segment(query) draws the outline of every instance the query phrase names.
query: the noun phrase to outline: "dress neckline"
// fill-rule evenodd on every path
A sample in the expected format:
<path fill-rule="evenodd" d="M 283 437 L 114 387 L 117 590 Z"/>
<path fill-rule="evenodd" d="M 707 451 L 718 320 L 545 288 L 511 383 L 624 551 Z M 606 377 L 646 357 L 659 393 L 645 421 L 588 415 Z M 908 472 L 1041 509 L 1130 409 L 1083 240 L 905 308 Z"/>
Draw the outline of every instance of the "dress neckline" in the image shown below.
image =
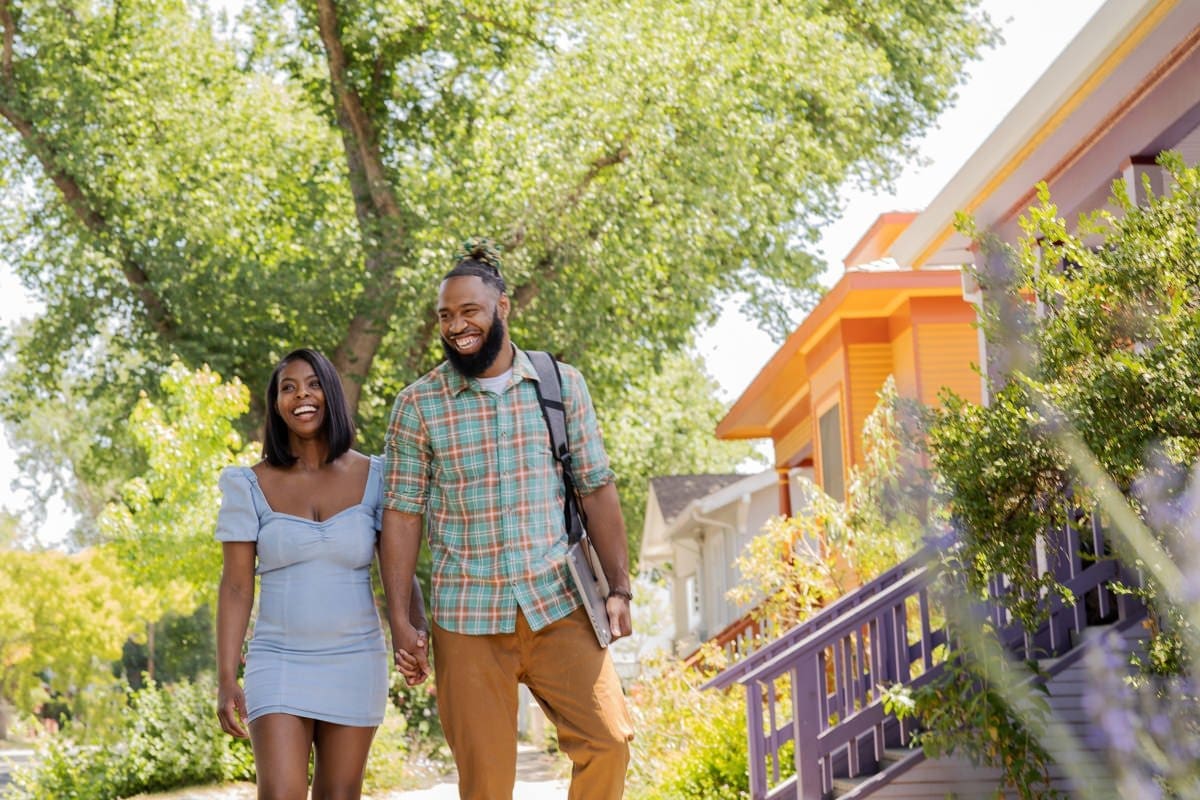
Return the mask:
<path fill-rule="evenodd" d="M 261 499 L 268 513 L 274 516 L 283 517 L 313 525 L 320 526 L 326 525 L 346 513 L 368 506 L 367 502 L 378 463 L 377 456 L 368 456 L 369 460 L 368 475 L 360 501 L 341 509 L 323 520 L 318 520 L 273 509 L 258 481 L 257 475 L 251 467 L 243 467 L 244 472 Z"/>

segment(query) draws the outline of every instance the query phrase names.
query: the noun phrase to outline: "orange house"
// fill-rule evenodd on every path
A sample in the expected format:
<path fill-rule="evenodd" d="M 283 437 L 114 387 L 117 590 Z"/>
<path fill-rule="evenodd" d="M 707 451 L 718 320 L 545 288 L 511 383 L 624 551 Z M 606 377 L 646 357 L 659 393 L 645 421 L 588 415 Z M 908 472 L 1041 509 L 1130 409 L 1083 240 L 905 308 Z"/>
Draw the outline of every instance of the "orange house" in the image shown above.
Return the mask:
<path fill-rule="evenodd" d="M 832 497 L 844 499 L 849 470 L 863 459 L 862 429 L 888 376 L 894 376 L 898 394 L 932 405 L 944 386 L 977 403 L 981 396 L 981 379 L 975 365 L 981 360 L 975 308 L 964 299 L 962 268 L 902 269 L 887 261 L 866 261 L 885 250 L 916 215 L 909 213 L 883 214 L 848 256 L 846 272 L 767 363 L 716 428 L 719 439 L 771 438 L 774 449 L 774 465 L 778 473 L 780 513 L 792 514 L 792 476 L 807 473 Z"/>

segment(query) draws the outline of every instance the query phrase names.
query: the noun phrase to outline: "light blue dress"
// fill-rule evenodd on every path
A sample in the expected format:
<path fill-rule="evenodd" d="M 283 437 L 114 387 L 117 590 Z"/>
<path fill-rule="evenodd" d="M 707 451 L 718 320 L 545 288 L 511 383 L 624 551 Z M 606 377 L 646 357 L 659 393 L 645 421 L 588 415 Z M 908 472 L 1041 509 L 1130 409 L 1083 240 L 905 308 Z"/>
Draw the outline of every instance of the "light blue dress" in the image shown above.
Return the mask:
<path fill-rule="evenodd" d="M 229 467 L 221 472 L 219 483 L 223 496 L 215 537 L 220 541 L 256 541 L 257 559 L 256 575 L 260 576 L 259 609 L 246 659 L 244 685 L 249 721 L 269 713 L 282 713 L 349 726 L 376 726 L 382 723 L 387 696 L 387 652 L 372 591 L 370 573 L 381 517 L 382 459 L 372 455 L 363 501 L 319 522 L 271 510 L 251 468 Z"/>

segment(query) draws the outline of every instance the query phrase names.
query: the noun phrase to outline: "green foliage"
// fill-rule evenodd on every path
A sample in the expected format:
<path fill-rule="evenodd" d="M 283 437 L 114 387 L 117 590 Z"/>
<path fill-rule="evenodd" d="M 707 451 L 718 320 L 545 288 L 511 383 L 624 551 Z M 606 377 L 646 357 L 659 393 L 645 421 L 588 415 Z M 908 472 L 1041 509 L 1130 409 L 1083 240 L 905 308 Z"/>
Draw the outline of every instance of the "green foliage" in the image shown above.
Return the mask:
<path fill-rule="evenodd" d="M 413 755 L 421 750 L 414 746 L 409 723 L 401 710 L 390 704 L 386 709 L 384 720 L 377 730 L 373 740 L 366 767 L 363 789 L 369 793 L 381 792 L 398 788 L 411 781 L 413 776 Z"/>
<path fill-rule="evenodd" d="M 74 739 L 68 730 L 65 735 L 52 738 L 39 753 L 32 771 L 17 774 L 14 784 L 14 797 L 24 800 L 55 800 L 68 797 L 80 800 L 108 800 L 191 785 L 253 778 L 252 755 L 248 741 L 227 737 L 213 721 L 212 698 L 215 690 L 210 682 L 182 683 L 166 688 L 152 686 L 130 693 L 127 706 L 121 710 L 120 742 L 101 746 Z"/>
<path fill-rule="evenodd" d="M 716 384 L 694 357 L 678 354 L 664 358 L 660 372 L 650 372 L 634 377 L 622 392 L 597 409 L 611 461 L 618 477 L 623 513 L 629 535 L 630 552 L 635 561 L 639 552 L 650 479 L 663 474 L 711 473 L 731 472 L 746 461 L 762 461 L 750 442 L 718 441 L 712 433 L 726 409 L 716 397 Z"/>
<path fill-rule="evenodd" d="M 405 731 L 409 739 L 423 744 L 443 742 L 444 737 L 436 704 L 436 695 L 432 684 L 427 682 L 414 686 L 409 686 L 398 672 L 393 671 L 388 693 L 391 707 L 398 711 L 405 722 Z"/>
<path fill-rule="evenodd" d="M 911 410 L 901 404 L 890 377 L 879 393 L 879 401 L 863 425 L 863 463 L 852 469 L 845 503 L 832 499 L 813 483 L 806 482 L 806 497 L 800 514 L 770 519 L 761 535 L 753 538 L 737 562 L 743 581 L 729 593 L 734 602 L 744 606 L 755 605 L 754 616 L 784 629 L 805 619 L 822 606 L 915 553 L 926 525 L 941 514 L 914 489 L 927 483 L 915 478 L 919 455 L 913 448 L 908 430 Z"/>
<path fill-rule="evenodd" d="M 633 751 L 626 793 L 632 800 L 738 800 L 749 797 L 745 703 L 740 691 L 700 691 L 699 686 L 707 676 L 681 662 L 660 659 L 646 665 L 647 676 L 630 691 L 629 702 L 637 734 L 631 744 Z"/>
<path fill-rule="evenodd" d="M 119 554 L 126 569 L 140 585 L 156 590 L 180 612 L 190 613 L 199 603 L 215 602 L 216 577 L 220 571 L 220 549 L 213 544 L 212 535 L 220 499 L 216 476 L 223 467 L 252 459 L 257 446 L 245 443 L 233 427 L 233 421 L 247 410 L 248 391 L 237 379 L 225 384 L 218 375 L 205 367 L 192 372 L 176 361 L 162 377 L 159 400 L 144 396 L 135 407 L 128 424 L 133 438 L 146 455 L 145 471 L 122 484 L 120 501 L 109 504 L 99 520 L 99 531 Z"/>
<path fill-rule="evenodd" d="M 159 684 L 170 684 L 185 680 L 196 680 L 202 673 L 211 671 L 216 660 L 215 647 L 214 614 L 207 605 L 198 607 L 190 614 L 171 613 L 154 622 L 153 653 L 153 673 L 150 677 Z M 124 644 L 120 667 L 126 679 L 134 689 L 142 687 L 142 674 L 151 667 L 149 632 L 146 642 L 138 642 L 131 639 Z"/>
<path fill-rule="evenodd" d="M 152 597 L 126 576 L 111 552 L 99 547 L 76 554 L 67 554 L 57 551 L 32 552 L 4 549 L 0 558 L 0 696 L 22 711 L 32 712 L 53 693 L 67 697 L 94 682 L 106 684 L 112 681 L 111 664 L 120 657 L 123 643 L 130 635 L 141 635 L 143 620 L 150 612 Z"/>
<path fill-rule="evenodd" d="M 923 727 L 912 736 L 912 746 L 922 748 L 927 757 L 936 758 L 957 754 L 965 757 L 973 764 L 997 768 L 1002 774 L 1002 788 L 997 788 L 996 797 L 1003 797 L 1005 788 L 1013 790 L 1022 800 L 1062 797 L 1050 784 L 1050 767 L 1053 761 L 1040 740 L 1045 730 L 1027 725 L 1028 720 L 1044 720 L 1051 712 L 1043 697 L 1034 708 L 1025 708 L 1020 716 L 1012 710 L 1009 698 L 995 686 L 989 673 L 1007 666 L 973 658 L 966 652 L 960 651 L 945 663 L 945 671 L 937 681 L 911 691 L 903 687 L 892 688 L 884 697 L 884 711 L 901 719 L 915 718 Z"/>
<path fill-rule="evenodd" d="M 988 407 L 980 408 L 949 398 L 929 434 L 935 463 L 965 534 L 964 562 L 972 591 L 982 592 L 988 577 L 1004 574 L 1016 585 L 1005 600 L 1026 625 L 1039 621 L 1034 599 L 1045 589 L 1061 591 L 1049 578 L 1037 580 L 1026 567 L 1036 535 L 1047 527 L 1071 524 L 1071 507 L 1094 508 L 1098 487 L 1075 479 L 1080 467 L 1077 458 L 1065 449 L 1063 431 L 1077 437 L 1130 503 L 1130 510 L 1153 528 L 1161 544 L 1178 559 L 1185 551 L 1178 514 L 1148 514 L 1152 506 L 1169 509 L 1173 475 L 1200 456 L 1200 398 L 1194 390 L 1200 377 L 1200 196 L 1200 170 L 1184 168 L 1176 157 L 1163 159 L 1175 188 L 1140 208 L 1131 205 L 1119 181 L 1112 202 L 1122 213 L 1096 212 L 1070 230 L 1042 186 L 1037 204 L 1022 219 L 1025 235 L 1014 249 L 991 244 L 1004 268 L 983 270 L 979 276 L 988 297 L 982 318 L 999 384 Z M 1017 299 L 1019 291 L 1035 299 L 1039 306 Z M 1072 505 L 1065 502 L 1064 491 L 1072 487 Z M 1125 550 L 1129 563 L 1137 563 L 1136 554 Z"/>
<path fill-rule="evenodd" d="M 1200 454 L 1200 336 L 1200 173 L 1168 153 L 1161 158 L 1172 191 L 1135 208 L 1122 181 L 1114 183 L 1113 212 L 1098 211 L 1069 226 L 1041 185 L 1037 203 L 1022 219 L 1024 236 L 1013 248 L 985 240 L 988 264 L 977 272 L 985 297 L 982 322 L 988 343 L 992 401 L 985 409 L 949 396 L 930 428 L 931 453 L 963 535 L 960 550 L 944 567 L 966 600 L 983 597 L 988 581 L 1003 575 L 1013 588 L 1001 599 L 1027 630 L 1044 620 L 1046 593 L 1070 594 L 1049 575 L 1038 577 L 1028 567 L 1040 532 L 1078 523 L 1073 512 L 1094 510 L 1103 498 L 1113 551 L 1142 572 L 1145 585 L 1132 591 L 1149 603 L 1151 633 L 1139 682 L 1175 698 L 1167 707 L 1141 709 L 1117 677 L 1121 658 L 1097 674 L 1112 704 L 1101 717 L 1120 752 L 1114 763 L 1124 787 L 1142 787 L 1165 775 L 1177 786 L 1191 786 L 1198 740 L 1189 691 L 1168 676 L 1190 673 L 1200 631 L 1192 586 L 1197 558 L 1194 540 L 1197 483 L 1185 480 Z M 925 742 L 940 751 L 957 746 L 1004 768 L 1011 785 L 1033 797 L 1044 757 L 1022 731 L 1009 727 L 986 671 L 995 668 L 979 657 L 930 688 L 924 702 Z M 962 231 L 975 235 L 968 220 Z"/>
<path fill-rule="evenodd" d="M 380 450 L 385 416 L 395 391 L 438 359 L 430 302 L 455 242 L 482 231 L 503 242 L 518 344 L 552 349 L 587 373 L 599 407 L 607 407 L 689 344 L 695 325 L 712 322 L 717 299 L 736 293 L 775 332 L 816 294 L 814 245 L 820 226 L 840 211 L 839 187 L 846 182 L 884 186 L 912 151 L 912 142 L 950 102 L 964 65 L 991 41 L 992 29 L 975 0 L 803 3 L 789 6 L 644 0 L 622 3 L 451 0 L 433 4 L 338 3 L 336 25 L 320 28 L 322 3 L 264 0 L 248 10 L 238 35 L 225 36 L 181 0 L 100 3 L 7 0 L 11 67 L 0 79 L 0 108 L 12 131 L 0 144 L 6 182 L 0 210 L 0 253 L 48 310 L 16 344 L 16 358 L 0 391 L 0 406 L 42 476 L 68 466 L 94 511 L 142 464 L 122 425 L 143 390 L 157 402 L 160 377 L 176 357 L 193 370 L 203 363 L 258 388 L 277 356 L 301 342 L 331 353 L 345 374 L 362 422 L 364 450 Z M 54 426 L 70 419 L 65 439 L 55 440 Z M 243 429 L 253 428 L 263 409 L 255 406 Z"/>

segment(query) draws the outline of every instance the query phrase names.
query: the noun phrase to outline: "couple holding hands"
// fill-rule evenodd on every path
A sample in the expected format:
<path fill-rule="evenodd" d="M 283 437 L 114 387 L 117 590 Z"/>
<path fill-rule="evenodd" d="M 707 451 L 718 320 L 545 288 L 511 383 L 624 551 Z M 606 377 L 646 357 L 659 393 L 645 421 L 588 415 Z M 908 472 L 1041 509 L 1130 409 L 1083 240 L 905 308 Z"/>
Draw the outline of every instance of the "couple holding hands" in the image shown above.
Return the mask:
<path fill-rule="evenodd" d="M 315 750 L 311 800 L 359 798 L 369 748 L 387 702 L 388 658 L 371 588 L 370 565 L 378 554 L 396 668 L 411 686 L 430 676 L 429 645 L 436 659 L 438 712 L 458 769 L 460 797 L 466 800 L 511 800 L 514 786 L 519 683 L 525 683 L 558 731 L 559 746 L 573 760 L 570 800 L 621 798 L 633 729 L 609 653 L 599 645 L 568 568 L 562 481 L 540 405 L 536 371 L 528 355 L 511 344 L 507 325 L 510 303 L 496 252 L 484 242 L 470 242 L 437 291 L 437 313 L 446 361 L 401 391 L 391 411 L 383 457 L 353 451 L 353 421 L 335 367 L 320 353 L 302 348 L 283 357 L 268 382 L 263 460 L 252 467 L 229 467 L 219 476 L 223 498 L 216 529 L 224 557 L 218 604 L 218 717 L 225 732 L 252 739 L 260 800 L 302 800 L 307 796 L 309 753 Z M 561 364 L 562 399 L 575 481 L 610 591 L 605 604 L 614 639 L 631 633 L 627 545 L 617 492 L 585 382 L 577 370 Z M 423 531 L 432 555 L 431 626 L 415 571 Z M 238 684 L 238 670 L 254 599 L 254 575 L 260 576 L 259 611 L 245 660 L 244 687 Z"/>

